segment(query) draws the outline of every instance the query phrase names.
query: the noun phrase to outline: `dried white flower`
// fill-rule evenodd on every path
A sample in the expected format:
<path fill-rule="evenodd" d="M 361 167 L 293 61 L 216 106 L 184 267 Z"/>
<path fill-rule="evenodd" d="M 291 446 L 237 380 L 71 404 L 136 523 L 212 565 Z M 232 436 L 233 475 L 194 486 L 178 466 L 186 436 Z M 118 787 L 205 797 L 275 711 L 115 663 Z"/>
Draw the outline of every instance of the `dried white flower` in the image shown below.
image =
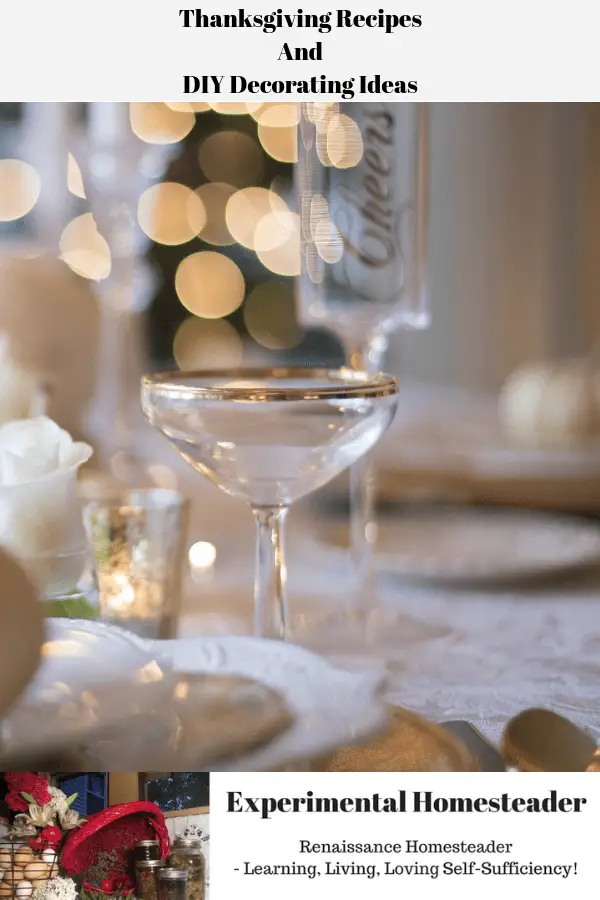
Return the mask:
<path fill-rule="evenodd" d="M 70 878 L 58 877 L 47 881 L 33 892 L 32 900 L 77 900 L 78 896 L 78 892 L 75 883 Z"/>
<path fill-rule="evenodd" d="M 63 791 L 53 786 L 49 785 L 48 790 L 52 798 L 49 804 L 55 812 L 59 813 L 68 809 L 67 802 L 67 798 Z"/>
<path fill-rule="evenodd" d="M 69 808 L 63 810 L 59 810 L 58 815 L 59 824 L 64 831 L 70 830 L 79 826 L 85 822 L 86 820 L 80 816 L 77 812 Z"/>
<path fill-rule="evenodd" d="M 56 814 L 50 803 L 44 806 L 40 806 L 35 803 L 29 804 L 28 815 L 28 822 L 39 828 L 43 828 L 55 825 Z"/>
<path fill-rule="evenodd" d="M 20 813 L 15 816 L 10 834 L 10 837 L 17 837 L 34 836 L 37 834 L 37 830 L 31 822 L 30 817 L 24 813 Z"/>

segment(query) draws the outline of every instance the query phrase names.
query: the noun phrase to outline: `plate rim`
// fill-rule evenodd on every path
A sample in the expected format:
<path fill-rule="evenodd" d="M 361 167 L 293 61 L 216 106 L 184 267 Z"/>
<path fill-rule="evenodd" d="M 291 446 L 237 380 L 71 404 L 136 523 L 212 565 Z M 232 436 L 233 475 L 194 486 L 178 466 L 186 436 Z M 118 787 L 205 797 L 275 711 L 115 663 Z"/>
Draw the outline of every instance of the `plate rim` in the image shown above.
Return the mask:
<path fill-rule="evenodd" d="M 321 713 L 320 717 L 323 730 L 316 740 L 314 728 L 319 716 L 315 717 L 315 708 L 312 719 L 307 710 L 299 713 L 286 685 L 265 680 L 264 674 L 236 668 L 208 669 L 194 669 L 195 674 L 202 671 L 218 671 L 248 677 L 278 691 L 293 712 L 294 720 L 289 729 L 264 746 L 244 756 L 213 763 L 208 767 L 209 771 L 232 772 L 281 770 L 333 751 L 351 741 L 368 739 L 385 728 L 389 720 L 389 714 L 383 696 L 384 672 L 350 672 L 335 666 L 325 658 L 299 645 L 246 636 L 231 635 L 189 637 L 167 642 L 173 649 L 173 670 L 182 676 L 190 669 L 180 668 L 175 657 L 178 644 L 180 649 L 185 642 L 188 647 L 215 644 L 222 660 L 230 646 L 239 663 L 244 647 L 255 647 L 254 651 L 264 664 L 269 653 L 286 652 L 296 656 L 302 654 L 306 661 L 319 666 L 321 673 L 329 671 L 332 681 L 332 701 L 327 716 Z M 361 719 L 355 719 L 352 731 L 347 725 L 343 729 L 338 721 L 338 732 L 333 725 L 333 716 L 338 708 L 342 680 L 345 684 L 344 695 L 350 696 L 347 689 L 353 685 L 355 690 L 351 707 L 353 716 L 357 711 L 356 692 L 364 699 Z M 318 679 L 319 696 L 323 697 L 323 679 Z M 307 738 L 308 734 L 312 739 L 312 745 Z"/>
<path fill-rule="evenodd" d="M 481 506 L 475 507 L 444 508 L 438 511 L 423 511 L 413 516 L 414 526 L 418 527 L 419 519 L 441 524 L 444 518 L 461 517 L 483 520 L 486 516 L 502 519 L 529 520 L 530 527 L 538 526 L 574 529 L 589 533 L 590 538 L 595 538 L 595 545 L 573 559 L 547 560 L 543 565 L 529 561 L 522 565 L 514 564 L 502 570 L 498 568 L 472 570 L 432 569 L 428 571 L 422 569 L 402 567 L 398 557 L 392 552 L 376 551 L 377 568 L 380 575 L 418 584 L 457 586 L 504 584 L 523 582 L 538 578 L 555 578 L 577 572 L 582 572 L 600 564 L 600 525 L 577 515 L 559 514 L 534 510 Z M 319 532 L 328 548 L 341 550 L 340 546 L 327 538 L 327 533 L 333 527 L 343 525 L 339 520 L 334 523 L 330 520 L 327 524 L 320 523 Z M 405 525 L 411 516 L 410 510 L 400 518 L 387 515 L 380 517 L 377 523 L 379 528 L 399 524 L 402 517 Z"/>

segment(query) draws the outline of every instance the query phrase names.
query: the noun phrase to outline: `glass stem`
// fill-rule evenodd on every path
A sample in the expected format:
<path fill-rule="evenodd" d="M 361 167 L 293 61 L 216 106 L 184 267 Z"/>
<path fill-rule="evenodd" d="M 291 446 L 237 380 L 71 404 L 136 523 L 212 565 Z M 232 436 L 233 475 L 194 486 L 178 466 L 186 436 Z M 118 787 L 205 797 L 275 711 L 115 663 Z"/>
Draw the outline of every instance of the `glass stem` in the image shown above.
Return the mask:
<path fill-rule="evenodd" d="M 288 636 L 288 626 L 285 593 L 286 570 L 284 561 L 283 538 L 283 530 L 287 509 L 279 508 L 260 507 L 253 510 L 257 529 L 257 548 L 254 605 L 254 636 L 277 640 L 285 640 Z"/>
<path fill-rule="evenodd" d="M 357 461 L 350 469 L 350 553 L 354 577 L 357 589 L 349 598 L 347 610 L 350 614 L 359 617 L 364 617 L 378 605 L 378 587 L 374 559 L 374 546 L 377 536 L 375 516 L 376 482 L 372 454 L 368 453 Z M 387 347 L 387 340 L 385 336 L 377 335 L 360 344 L 347 344 L 348 361 L 353 368 L 369 372 L 379 372 Z"/>

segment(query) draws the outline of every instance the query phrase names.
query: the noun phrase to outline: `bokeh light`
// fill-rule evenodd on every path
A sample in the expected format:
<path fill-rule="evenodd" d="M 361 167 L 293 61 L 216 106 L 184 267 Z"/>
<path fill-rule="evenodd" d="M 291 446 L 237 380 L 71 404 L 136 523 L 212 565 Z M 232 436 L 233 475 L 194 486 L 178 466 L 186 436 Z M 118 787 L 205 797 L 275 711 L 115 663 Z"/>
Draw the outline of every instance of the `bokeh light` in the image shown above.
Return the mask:
<path fill-rule="evenodd" d="M 98 230 L 92 212 L 74 218 L 64 229 L 59 241 L 60 257 L 72 270 L 82 277 L 92 280 L 99 281 L 107 278 L 111 270 L 111 256 L 109 246 Z"/>
<path fill-rule="evenodd" d="M 177 269 L 175 279 L 176 292 L 183 306 L 195 315 L 211 319 L 216 319 L 230 314 L 240 306 L 243 300 L 245 289 L 244 278 L 237 264 L 219 252 L 211 251 L 200 251 L 189 256 L 182 260 Z"/>
<path fill-rule="evenodd" d="M 247 115 L 249 110 L 247 104 L 242 102 L 209 102 L 210 108 L 222 115 Z"/>
<path fill-rule="evenodd" d="M 69 191 L 75 196 L 81 199 L 86 199 L 85 191 L 83 181 L 82 174 L 79 166 L 73 155 L 69 152 L 68 156 L 67 167 L 67 186 Z"/>
<path fill-rule="evenodd" d="M 236 329 L 225 319 L 203 319 L 192 315 L 183 321 L 176 332 L 173 348 L 173 354 L 176 362 L 180 369 L 187 370 L 206 368 L 235 368 L 241 366 L 243 359 L 243 341 Z"/>
<path fill-rule="evenodd" d="M 296 103 L 269 102 L 261 104 L 255 109 L 250 112 L 251 115 L 259 125 L 266 127 L 280 128 L 285 127 L 296 127 L 300 120 L 300 105 Z"/>
<path fill-rule="evenodd" d="M 0 159 L 0 221 L 12 221 L 23 217 L 34 207 L 40 195 L 41 189 L 41 179 L 36 169 L 24 161 L 16 159 Z"/>
<path fill-rule="evenodd" d="M 210 105 L 206 102 L 178 102 L 173 103 L 165 103 L 168 107 L 176 112 L 188 112 L 199 113 L 208 111 L 210 109 Z"/>
<path fill-rule="evenodd" d="M 166 245 L 180 245 L 192 240 L 204 227 L 207 221 L 207 214 L 201 198 L 193 191 L 185 185 L 173 182 L 165 182 L 152 186 L 142 193 L 138 205 L 138 220 L 141 228 L 153 241 Z"/>
<path fill-rule="evenodd" d="M 302 340 L 304 333 L 296 320 L 294 290 L 293 286 L 290 282 L 270 281 L 256 287 L 249 295 L 244 305 L 244 319 L 248 332 L 255 341 L 266 348 L 275 350 L 288 349 L 298 345 Z"/>
<path fill-rule="evenodd" d="M 188 555 L 190 566 L 194 569 L 206 570 L 211 568 L 215 563 L 217 556 L 217 552 L 216 548 L 211 542 L 200 541 L 195 543 L 190 547 Z"/>
<path fill-rule="evenodd" d="M 278 161 L 292 163 L 297 161 L 298 157 L 298 147 L 297 128 L 293 126 L 279 127 L 272 127 L 260 124 L 258 126 L 258 134 L 261 144 L 264 149 L 270 156 Z"/>
<path fill-rule="evenodd" d="M 289 213 L 286 202 L 274 192 L 262 187 L 249 187 L 236 192 L 232 195 L 227 204 L 226 211 L 226 220 L 229 231 L 233 238 L 243 246 L 249 249 L 254 249 L 256 229 L 259 223 L 265 216 L 274 212 Z"/>
<path fill-rule="evenodd" d="M 327 154 L 331 164 L 338 168 L 349 168 L 358 165 L 363 156 L 363 142 L 361 132 L 356 122 L 345 114 L 340 114 L 333 119 L 327 129 Z"/>
<path fill-rule="evenodd" d="M 336 102 L 315 102 L 306 104 L 306 113 L 308 118 L 320 129 L 326 129 L 329 125 L 339 114 L 339 104 Z"/>
<path fill-rule="evenodd" d="M 288 211 L 287 213 L 271 212 L 262 218 L 257 225 L 255 233 L 255 249 L 258 257 L 264 266 L 276 274 L 287 276 L 295 276 L 300 274 L 301 253 L 300 248 L 300 220 L 298 215 Z"/>
<path fill-rule="evenodd" d="M 229 200 L 235 193 L 236 189 L 232 186 L 225 183 L 215 182 L 210 182 L 198 188 L 196 192 L 204 207 L 206 219 L 203 227 L 198 235 L 207 243 L 217 246 L 227 246 L 234 243 L 234 239 L 230 232 L 226 219 L 226 210 Z"/>
<path fill-rule="evenodd" d="M 332 264 L 339 262 L 343 256 L 344 250 L 344 245 L 342 236 L 338 229 L 328 217 L 323 217 L 317 224 L 315 228 L 315 242 L 319 256 L 327 263 Z"/>
<path fill-rule="evenodd" d="M 130 109 L 131 127 L 136 136 L 147 143 L 160 144 L 168 144 L 175 143 L 183 139 L 192 129 L 195 123 L 195 116 L 193 111 L 176 111 L 164 103 L 130 103 Z"/>
<path fill-rule="evenodd" d="M 222 131 L 214 134 L 204 140 L 199 149 L 198 157 L 201 168 L 209 181 L 222 182 L 241 188 L 255 183 L 261 179 L 263 172 L 263 155 L 256 141 L 248 135 L 237 131 Z"/>

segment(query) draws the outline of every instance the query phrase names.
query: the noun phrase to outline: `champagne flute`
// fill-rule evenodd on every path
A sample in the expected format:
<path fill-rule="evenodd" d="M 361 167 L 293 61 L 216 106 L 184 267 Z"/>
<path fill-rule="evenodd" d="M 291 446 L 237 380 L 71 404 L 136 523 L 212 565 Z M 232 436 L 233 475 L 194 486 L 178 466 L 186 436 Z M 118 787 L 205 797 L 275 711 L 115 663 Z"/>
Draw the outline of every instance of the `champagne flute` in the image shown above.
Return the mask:
<path fill-rule="evenodd" d="M 428 110 L 425 104 L 405 103 L 360 102 L 356 103 L 302 103 L 299 133 L 299 159 L 297 169 L 297 188 L 301 220 L 302 269 L 298 293 L 299 318 L 304 325 L 321 324 L 339 336 L 351 366 L 369 372 L 379 371 L 388 345 L 388 335 L 398 329 L 423 329 L 429 325 L 426 292 L 428 177 Z M 357 625 L 357 640 L 372 643 L 379 634 L 392 634 L 379 606 L 373 547 L 377 535 L 374 517 L 374 474 L 371 460 L 365 455 L 350 469 L 350 549 L 357 589 L 346 607 L 347 619 Z"/>

